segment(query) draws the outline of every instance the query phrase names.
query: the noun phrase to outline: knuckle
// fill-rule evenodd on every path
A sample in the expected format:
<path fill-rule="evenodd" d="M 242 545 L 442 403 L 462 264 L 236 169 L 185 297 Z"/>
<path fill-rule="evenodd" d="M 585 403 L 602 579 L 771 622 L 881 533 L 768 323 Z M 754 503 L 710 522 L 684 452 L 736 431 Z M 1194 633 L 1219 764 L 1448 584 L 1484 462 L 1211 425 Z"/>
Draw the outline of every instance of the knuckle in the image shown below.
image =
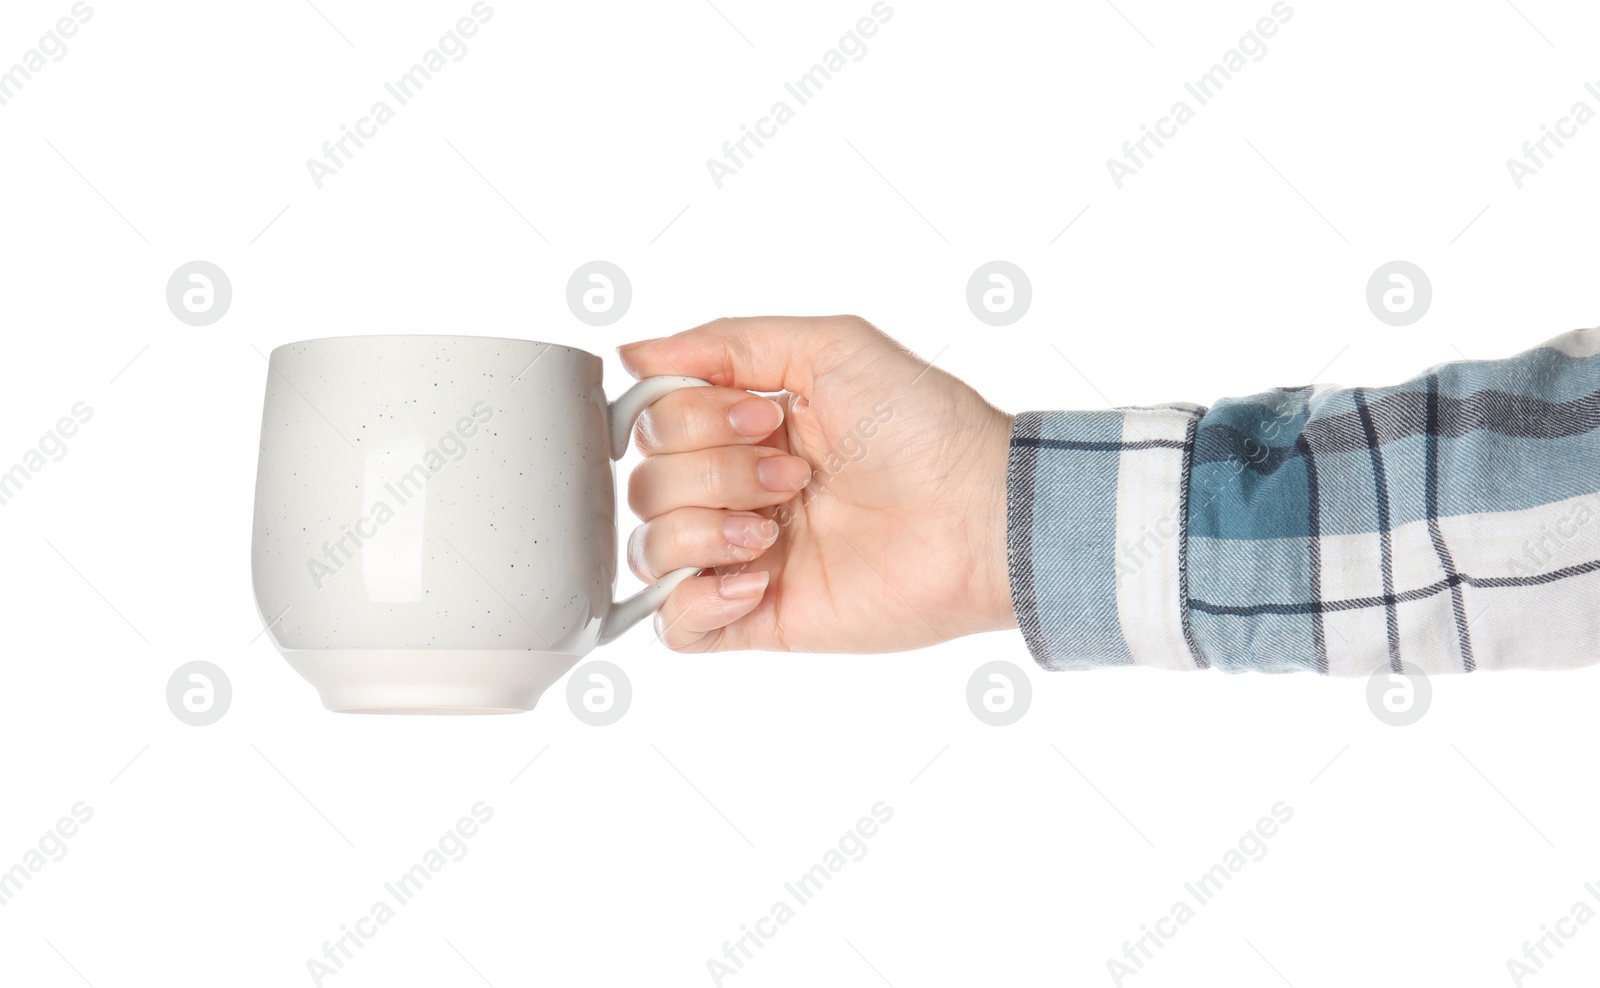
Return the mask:
<path fill-rule="evenodd" d="M 707 402 L 696 399 L 687 390 L 667 395 L 643 411 L 638 420 L 634 434 L 635 446 L 646 455 L 658 454 L 671 449 L 689 449 L 714 445 L 715 436 L 706 414 Z"/>
<path fill-rule="evenodd" d="M 636 444 L 640 451 L 648 455 L 659 453 L 668 448 L 673 420 L 663 417 L 663 410 L 669 405 L 674 395 L 668 395 L 643 410 L 638 418 L 635 429 Z"/>
<path fill-rule="evenodd" d="M 677 652 L 687 652 L 697 636 L 685 632 L 678 624 L 681 613 L 675 616 L 669 616 L 666 611 L 662 611 L 662 618 L 666 621 L 664 633 L 660 636 L 663 643 L 671 650 Z"/>
<path fill-rule="evenodd" d="M 848 314 L 835 317 L 835 327 L 841 336 L 850 337 L 855 337 L 876 334 L 878 331 L 875 326 L 863 317 L 852 314 Z"/>
<path fill-rule="evenodd" d="M 681 630 L 674 633 L 668 645 L 673 651 L 686 654 L 698 653 L 706 650 L 706 646 L 712 636 L 708 633 Z"/>
<path fill-rule="evenodd" d="M 706 431 L 704 424 L 702 411 L 703 401 L 697 400 L 692 404 L 682 401 L 673 403 L 671 409 L 677 434 L 683 444 L 689 447 L 697 447 L 705 444 Z M 679 395 L 688 396 L 689 392 L 685 389 L 670 398 Z"/>
<path fill-rule="evenodd" d="M 697 481 L 701 489 L 715 506 L 720 506 L 727 494 L 726 488 L 729 469 L 729 452 L 723 448 L 702 453 L 697 459 Z"/>
<path fill-rule="evenodd" d="M 650 532 L 648 524 L 635 527 L 629 537 L 627 554 L 630 569 L 639 579 L 649 582 L 656 578 L 648 557 Z"/>
<path fill-rule="evenodd" d="M 675 561 L 689 559 L 700 554 L 696 544 L 695 533 L 685 516 L 686 512 L 680 511 L 671 516 L 666 532 L 667 540 L 671 546 L 673 565 L 682 565 Z M 664 565 L 660 568 L 664 571 L 670 567 Z"/>
<path fill-rule="evenodd" d="M 630 509 L 636 516 L 641 518 L 645 517 L 648 474 L 647 467 L 651 461 L 647 460 L 634 468 L 628 478 L 628 502 Z"/>
<path fill-rule="evenodd" d="M 647 409 L 639 418 L 636 423 L 633 434 L 633 444 L 636 450 L 645 455 L 650 455 L 659 451 L 660 447 L 660 442 L 651 412 Z"/>

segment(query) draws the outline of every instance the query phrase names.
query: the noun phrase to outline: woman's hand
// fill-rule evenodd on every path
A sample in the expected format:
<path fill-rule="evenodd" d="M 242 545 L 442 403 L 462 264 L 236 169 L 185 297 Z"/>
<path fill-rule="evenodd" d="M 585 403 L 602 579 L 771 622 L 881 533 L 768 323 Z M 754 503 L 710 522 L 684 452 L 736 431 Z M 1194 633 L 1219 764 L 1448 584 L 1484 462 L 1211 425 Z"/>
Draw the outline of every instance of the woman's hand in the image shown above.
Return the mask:
<path fill-rule="evenodd" d="M 857 316 L 725 318 L 673 336 L 620 347 L 623 363 L 635 376 L 684 375 L 711 381 L 714 387 L 677 390 L 657 402 L 641 417 L 636 440 L 646 457 L 629 478 L 629 503 L 643 522 L 629 542 L 629 565 L 645 581 L 685 565 L 714 570 L 680 584 L 656 619 L 661 639 L 682 652 L 742 649 L 863 653 L 917 648 L 969 633 L 1015 627 L 1006 562 L 1006 467 L 1011 420 L 961 381 L 923 361 Z M 781 392 L 768 399 L 748 392 Z"/>

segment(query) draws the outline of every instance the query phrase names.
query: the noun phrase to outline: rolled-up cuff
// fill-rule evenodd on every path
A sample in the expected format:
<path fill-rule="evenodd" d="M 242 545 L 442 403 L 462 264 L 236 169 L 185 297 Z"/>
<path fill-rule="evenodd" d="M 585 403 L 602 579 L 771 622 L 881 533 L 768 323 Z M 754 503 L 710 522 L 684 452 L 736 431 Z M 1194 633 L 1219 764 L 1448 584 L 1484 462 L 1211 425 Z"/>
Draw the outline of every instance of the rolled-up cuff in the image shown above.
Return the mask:
<path fill-rule="evenodd" d="M 1088 412 L 1027 412 L 1016 417 L 1010 443 L 1007 500 L 1007 550 L 1013 602 L 1020 628 L 1035 659 L 1047 670 L 1071 670 L 1126 665 L 1189 670 L 1208 667 L 1188 629 L 1186 552 L 1188 479 L 1193 456 L 1195 429 L 1204 409 L 1191 404 Z"/>

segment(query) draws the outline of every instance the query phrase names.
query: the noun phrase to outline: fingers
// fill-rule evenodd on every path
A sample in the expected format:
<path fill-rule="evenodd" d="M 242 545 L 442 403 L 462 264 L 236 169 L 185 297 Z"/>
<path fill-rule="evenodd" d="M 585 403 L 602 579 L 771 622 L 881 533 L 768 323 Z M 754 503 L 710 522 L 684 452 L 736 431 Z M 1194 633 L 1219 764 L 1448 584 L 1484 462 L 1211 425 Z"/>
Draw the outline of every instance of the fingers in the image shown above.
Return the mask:
<path fill-rule="evenodd" d="M 630 507 L 639 518 L 649 521 L 677 508 L 690 507 L 748 510 L 769 507 L 786 502 L 810 483 L 811 469 L 807 461 L 767 446 L 725 446 L 697 451 L 657 455 L 646 458 L 630 475 L 628 497 Z"/>
<path fill-rule="evenodd" d="M 673 593 L 656 617 L 656 629 L 662 642 L 674 650 L 695 652 L 714 650 L 721 643 L 724 628 L 755 610 L 765 594 L 770 576 L 766 571 L 747 571 L 719 577 L 715 575 L 693 577 L 683 582 Z"/>
<path fill-rule="evenodd" d="M 818 374 L 870 345 L 893 344 L 866 321 L 854 316 L 828 317 L 761 317 L 720 319 L 669 337 L 630 344 L 618 348 L 623 364 L 635 376 L 681 375 L 697 377 L 723 387 L 772 392 L 786 390 L 808 395 Z"/>
<path fill-rule="evenodd" d="M 686 507 L 671 511 L 636 528 L 629 540 L 628 557 L 630 567 L 640 579 L 650 582 L 673 570 L 690 566 L 703 569 L 751 562 L 775 543 L 779 533 L 777 522 L 754 512 L 730 512 L 698 507 Z"/>
<path fill-rule="evenodd" d="M 712 447 L 749 444 L 761 441 L 778 429 L 784 418 L 782 406 L 772 399 L 729 388 L 686 388 L 671 393 L 649 406 L 640 417 L 636 431 L 638 447 L 647 455 L 684 452 Z"/>

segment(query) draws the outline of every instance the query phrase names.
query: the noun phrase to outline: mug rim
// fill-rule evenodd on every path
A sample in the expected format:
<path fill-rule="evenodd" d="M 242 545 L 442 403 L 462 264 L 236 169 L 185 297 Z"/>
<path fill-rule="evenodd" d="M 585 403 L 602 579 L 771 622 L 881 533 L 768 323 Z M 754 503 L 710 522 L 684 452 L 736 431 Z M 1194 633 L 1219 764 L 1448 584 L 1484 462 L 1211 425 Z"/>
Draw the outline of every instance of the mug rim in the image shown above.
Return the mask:
<path fill-rule="evenodd" d="M 513 337 L 503 337 L 473 334 L 397 333 L 379 333 L 375 334 L 348 334 L 310 338 L 287 342 L 274 347 L 270 353 L 275 356 L 278 351 L 286 348 L 349 340 L 382 340 L 405 339 L 445 341 L 450 340 L 479 340 L 506 343 L 515 343 L 562 349 L 570 353 L 599 361 L 599 356 L 583 349 L 564 344 Z"/>

